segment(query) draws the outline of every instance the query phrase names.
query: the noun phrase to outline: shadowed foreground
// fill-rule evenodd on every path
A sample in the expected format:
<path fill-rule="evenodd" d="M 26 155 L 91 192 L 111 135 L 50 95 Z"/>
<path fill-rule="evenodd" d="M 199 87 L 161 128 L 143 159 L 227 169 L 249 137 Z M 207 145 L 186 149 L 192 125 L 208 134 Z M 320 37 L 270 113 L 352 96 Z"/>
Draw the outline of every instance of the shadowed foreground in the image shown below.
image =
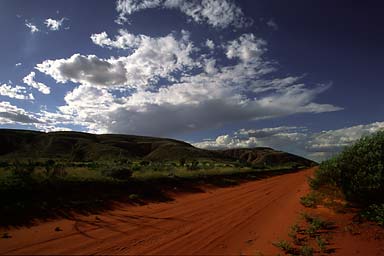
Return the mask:
<path fill-rule="evenodd" d="M 116 210 L 106 212 L 100 215 L 82 216 L 72 220 L 60 220 L 43 223 L 34 227 L 7 231 L 10 238 L 0 240 L 0 254 L 7 254 L 175 254 L 179 255 L 196 254 L 255 254 L 259 251 L 267 255 L 278 253 L 278 251 L 271 243 L 284 236 L 302 208 L 298 199 L 308 191 L 307 176 L 311 173 L 312 169 L 302 171 L 250 182 L 234 187 L 215 189 L 207 188 L 205 193 L 190 194 L 177 196 L 175 201 L 141 206 L 121 206 Z"/>

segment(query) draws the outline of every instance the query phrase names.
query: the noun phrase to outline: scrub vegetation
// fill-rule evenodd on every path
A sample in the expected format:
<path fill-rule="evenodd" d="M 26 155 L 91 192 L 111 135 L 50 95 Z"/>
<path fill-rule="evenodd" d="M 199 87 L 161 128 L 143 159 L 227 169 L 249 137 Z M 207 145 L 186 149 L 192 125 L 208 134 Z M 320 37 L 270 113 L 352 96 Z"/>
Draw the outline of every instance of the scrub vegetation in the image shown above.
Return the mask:
<path fill-rule="evenodd" d="M 28 224 L 37 218 L 67 217 L 76 212 L 88 214 L 113 207 L 114 202 L 125 202 L 140 204 L 150 201 L 163 201 L 172 200 L 166 191 L 194 192 L 201 191 L 200 186 L 206 184 L 217 186 L 233 186 L 245 180 L 252 180 L 285 173 L 314 165 L 315 163 L 303 158 L 268 148 L 241 149 L 218 151 L 198 149 L 185 142 L 168 139 L 123 135 L 97 135 L 73 132 L 63 132 L 45 133 L 16 130 L 0 130 L 0 143 L 5 146 L 0 149 L 0 211 L 1 217 L 0 226 Z M 271 158 L 277 161 L 270 162 Z"/>
<path fill-rule="evenodd" d="M 354 144 L 344 149 L 341 153 L 330 159 L 321 163 L 319 168 L 315 173 L 314 178 L 310 180 L 311 187 L 315 190 L 321 190 L 325 187 L 332 187 L 340 189 L 348 202 L 362 208 L 361 216 L 367 219 L 375 221 L 382 225 L 384 224 L 384 135 L 384 131 L 380 131 L 375 134 L 362 138 Z M 308 198 L 304 201 L 310 203 Z"/>
<path fill-rule="evenodd" d="M 325 220 L 318 216 L 312 215 L 304 211 L 301 215 L 301 221 L 291 226 L 290 231 L 288 235 L 292 241 L 292 244 L 290 241 L 282 240 L 272 244 L 282 250 L 285 254 L 292 255 L 308 256 L 318 254 L 327 254 L 333 252 L 333 249 L 329 249 L 329 241 L 330 231 L 334 229 L 334 223 L 329 221 Z"/>

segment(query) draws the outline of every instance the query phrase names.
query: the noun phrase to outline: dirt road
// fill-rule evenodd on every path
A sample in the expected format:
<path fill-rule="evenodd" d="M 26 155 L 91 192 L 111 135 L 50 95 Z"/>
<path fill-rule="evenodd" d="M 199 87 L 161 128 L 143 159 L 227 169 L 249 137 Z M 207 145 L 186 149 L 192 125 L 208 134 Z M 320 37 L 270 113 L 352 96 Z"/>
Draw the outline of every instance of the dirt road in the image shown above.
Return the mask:
<path fill-rule="evenodd" d="M 123 206 L 118 209 L 104 213 L 100 215 L 81 216 L 74 220 L 58 220 L 44 223 L 33 227 L 7 231 L 12 238 L 0 239 L 0 254 L 7 254 L 141 254 L 209 255 L 207 254 L 225 255 L 256 254 L 261 251 L 265 255 L 275 255 L 279 252 L 271 243 L 281 238 L 286 238 L 289 228 L 295 221 L 302 207 L 298 199 L 308 191 L 306 178 L 313 171 L 310 169 L 298 172 L 245 183 L 239 186 L 215 189 L 206 189 L 206 193 L 197 193 L 177 196 L 174 202 L 150 204 L 142 206 Z"/>

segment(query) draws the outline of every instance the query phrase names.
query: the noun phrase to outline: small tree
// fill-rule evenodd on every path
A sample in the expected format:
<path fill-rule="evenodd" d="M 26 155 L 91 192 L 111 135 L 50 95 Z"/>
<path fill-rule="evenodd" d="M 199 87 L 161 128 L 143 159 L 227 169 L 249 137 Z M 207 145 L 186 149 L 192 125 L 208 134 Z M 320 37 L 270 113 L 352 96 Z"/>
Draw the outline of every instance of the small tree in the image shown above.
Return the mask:
<path fill-rule="evenodd" d="M 198 167 L 199 163 L 198 161 L 194 159 L 188 167 L 189 170 L 196 170 L 200 167 Z"/>
<path fill-rule="evenodd" d="M 19 161 L 15 161 L 13 164 L 12 172 L 16 177 L 21 179 L 24 180 L 29 180 L 31 177 L 35 169 L 35 165 L 34 164 L 30 162 L 27 164 L 20 163 Z"/>
<path fill-rule="evenodd" d="M 375 134 L 365 137 L 359 140 L 354 144 L 344 149 L 342 152 L 331 159 L 321 163 L 320 167 L 311 183 L 311 185 L 315 188 L 323 184 L 334 184 L 340 187 L 348 199 L 354 201 L 365 204 L 376 203 L 384 203 L 384 193 L 384 131 L 380 131 Z"/>
<path fill-rule="evenodd" d="M 132 175 L 133 174 L 132 170 L 124 167 L 116 167 L 112 168 L 109 168 L 102 171 L 102 174 L 106 176 L 111 177 L 115 179 L 121 180 L 125 180 L 129 179 Z"/>
<path fill-rule="evenodd" d="M 47 160 L 44 164 L 45 170 L 47 176 L 51 174 L 53 171 L 53 169 L 55 165 L 55 161 L 51 159 Z"/>
<path fill-rule="evenodd" d="M 151 163 L 148 161 L 144 160 L 140 162 L 140 165 L 143 166 L 147 166 Z"/>
<path fill-rule="evenodd" d="M 181 158 L 179 161 L 179 163 L 180 167 L 184 167 L 186 163 L 186 159 L 185 158 Z"/>
<path fill-rule="evenodd" d="M 67 172 L 64 166 L 62 165 L 56 164 L 53 169 L 52 174 L 53 177 L 63 177 L 67 176 L 68 173 Z"/>

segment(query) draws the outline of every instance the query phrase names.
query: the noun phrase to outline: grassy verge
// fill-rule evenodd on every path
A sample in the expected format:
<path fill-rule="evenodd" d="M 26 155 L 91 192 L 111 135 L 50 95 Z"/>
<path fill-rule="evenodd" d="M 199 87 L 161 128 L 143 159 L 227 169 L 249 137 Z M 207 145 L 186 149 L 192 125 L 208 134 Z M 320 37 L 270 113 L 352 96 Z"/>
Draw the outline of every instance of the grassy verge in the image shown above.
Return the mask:
<path fill-rule="evenodd" d="M 151 201 L 162 201 L 173 200 L 168 195 L 167 191 L 188 192 L 201 192 L 201 185 L 207 184 L 220 187 L 235 185 L 246 180 L 255 180 L 294 171 L 290 166 L 278 166 L 260 170 L 248 167 L 237 167 L 233 165 L 218 163 L 197 163 L 181 165 L 173 162 L 165 163 L 150 163 L 137 161 L 130 163 L 59 163 L 49 160 L 43 163 L 36 162 L 12 163 L 0 169 L 0 226 L 32 225 L 35 219 L 48 219 L 58 217 L 71 217 L 74 213 L 89 214 L 112 208 L 116 202 L 127 202 L 135 204 L 141 204 Z"/>
<path fill-rule="evenodd" d="M 289 233 L 290 241 L 286 240 L 282 240 L 272 243 L 286 254 L 290 255 L 294 255 L 309 256 L 317 254 L 322 254 L 329 253 L 333 252 L 333 249 L 328 248 L 329 244 L 330 236 L 329 232 L 334 228 L 334 224 L 321 218 L 317 216 L 309 214 L 305 212 L 301 214 L 301 221 L 293 225 Z"/>
<path fill-rule="evenodd" d="M 359 216 L 365 219 L 375 221 L 380 225 L 384 225 L 384 177 L 384 130 L 376 134 L 362 138 L 353 145 L 344 149 L 341 153 L 330 159 L 321 163 L 313 178 L 309 180 L 311 192 L 300 199 L 301 204 L 309 208 L 315 208 L 320 205 L 333 209 L 336 212 L 347 212 L 349 206 L 360 209 Z M 309 255 L 331 253 L 335 250 L 328 248 L 332 232 L 329 232 L 336 228 L 333 224 L 318 217 L 303 212 L 302 216 L 303 222 L 292 225 L 289 235 L 291 241 L 282 240 L 274 243 L 274 245 L 281 249 L 284 253 L 292 255 Z M 351 226 L 343 227 L 353 234 L 357 231 Z"/>

